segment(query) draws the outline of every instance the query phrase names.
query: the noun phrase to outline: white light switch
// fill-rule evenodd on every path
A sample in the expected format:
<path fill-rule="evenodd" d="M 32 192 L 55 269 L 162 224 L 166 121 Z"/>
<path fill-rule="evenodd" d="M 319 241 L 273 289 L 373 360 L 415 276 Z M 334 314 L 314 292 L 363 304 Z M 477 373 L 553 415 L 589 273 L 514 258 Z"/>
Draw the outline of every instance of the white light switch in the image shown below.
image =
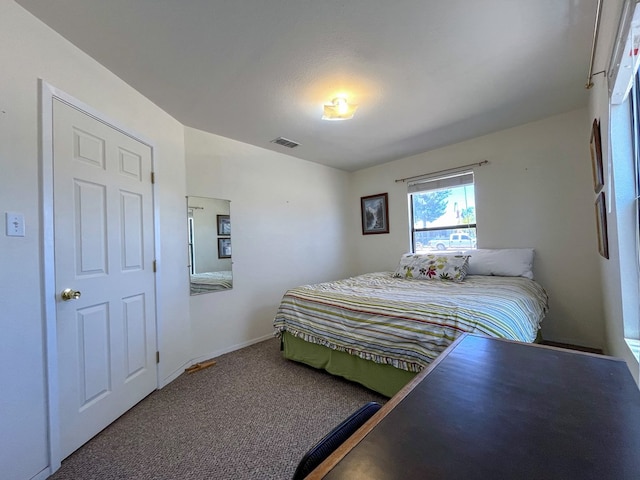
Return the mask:
<path fill-rule="evenodd" d="M 12 236 L 23 237 L 25 236 L 25 232 L 24 215 L 20 213 L 12 212 L 6 212 L 6 236 Z"/>

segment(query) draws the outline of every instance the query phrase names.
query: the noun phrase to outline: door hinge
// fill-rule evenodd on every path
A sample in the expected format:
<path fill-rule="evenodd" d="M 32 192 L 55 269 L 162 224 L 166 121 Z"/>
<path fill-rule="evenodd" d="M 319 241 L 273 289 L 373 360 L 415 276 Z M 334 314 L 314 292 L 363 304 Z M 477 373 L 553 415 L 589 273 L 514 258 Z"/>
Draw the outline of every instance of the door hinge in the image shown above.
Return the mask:
<path fill-rule="evenodd" d="M 153 272 L 156 273 L 157 271 L 157 262 L 155 259 L 153 262 Z"/>
<path fill-rule="evenodd" d="M 151 183 L 154 184 L 155 184 L 155 173 L 153 172 L 151 172 Z"/>
<path fill-rule="evenodd" d="M 159 364 L 160 360 L 160 355 L 159 351 L 156 351 L 156 363 Z"/>

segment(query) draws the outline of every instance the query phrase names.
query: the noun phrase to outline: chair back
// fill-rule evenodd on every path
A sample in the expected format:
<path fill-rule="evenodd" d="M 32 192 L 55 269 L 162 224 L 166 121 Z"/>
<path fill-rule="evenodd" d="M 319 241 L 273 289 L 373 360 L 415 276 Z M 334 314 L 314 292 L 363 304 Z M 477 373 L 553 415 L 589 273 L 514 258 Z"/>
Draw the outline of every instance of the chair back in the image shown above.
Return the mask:
<path fill-rule="evenodd" d="M 312 471 L 318 466 L 330 455 L 348 438 L 381 408 L 380 404 L 376 402 L 370 402 L 361 407 L 336 427 L 323 438 L 304 455 L 297 468 L 293 476 L 293 480 L 302 480 Z"/>

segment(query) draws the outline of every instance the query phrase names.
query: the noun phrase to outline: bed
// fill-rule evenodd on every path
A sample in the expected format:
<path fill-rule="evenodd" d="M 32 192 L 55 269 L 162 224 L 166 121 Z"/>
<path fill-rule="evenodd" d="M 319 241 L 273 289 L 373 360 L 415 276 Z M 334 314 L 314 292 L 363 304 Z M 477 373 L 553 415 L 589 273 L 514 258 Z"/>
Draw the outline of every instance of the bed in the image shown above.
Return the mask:
<path fill-rule="evenodd" d="M 414 376 L 432 361 L 463 332 L 468 332 L 526 342 L 536 341 L 541 323 L 548 309 L 547 293 L 533 278 L 531 267 L 533 252 L 515 252 L 527 258 L 518 268 L 501 269 L 499 263 L 481 258 L 486 250 L 464 255 L 404 255 L 395 272 L 376 272 L 345 279 L 289 289 L 284 295 L 274 320 L 275 334 L 281 338 L 285 357 L 360 383 L 384 395 L 392 396 Z"/>
<path fill-rule="evenodd" d="M 230 289 L 232 288 L 232 271 L 218 271 L 216 272 L 208 272 L 193 274 L 190 275 L 190 294 L 196 294 L 205 293 L 215 291 Z"/>

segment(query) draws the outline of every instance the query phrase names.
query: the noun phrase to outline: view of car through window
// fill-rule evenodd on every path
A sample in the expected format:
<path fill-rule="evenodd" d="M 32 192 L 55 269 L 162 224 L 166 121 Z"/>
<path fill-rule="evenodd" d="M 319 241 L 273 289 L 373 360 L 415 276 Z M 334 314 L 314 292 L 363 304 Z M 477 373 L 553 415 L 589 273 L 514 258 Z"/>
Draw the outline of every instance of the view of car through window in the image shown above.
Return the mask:
<path fill-rule="evenodd" d="M 415 253 L 425 253 L 437 251 L 455 251 L 473 249 L 477 247 L 476 232 L 476 215 L 474 191 L 474 184 L 469 184 L 450 188 L 420 192 L 411 194 L 411 203 L 413 219 L 412 231 L 413 249 Z"/>

